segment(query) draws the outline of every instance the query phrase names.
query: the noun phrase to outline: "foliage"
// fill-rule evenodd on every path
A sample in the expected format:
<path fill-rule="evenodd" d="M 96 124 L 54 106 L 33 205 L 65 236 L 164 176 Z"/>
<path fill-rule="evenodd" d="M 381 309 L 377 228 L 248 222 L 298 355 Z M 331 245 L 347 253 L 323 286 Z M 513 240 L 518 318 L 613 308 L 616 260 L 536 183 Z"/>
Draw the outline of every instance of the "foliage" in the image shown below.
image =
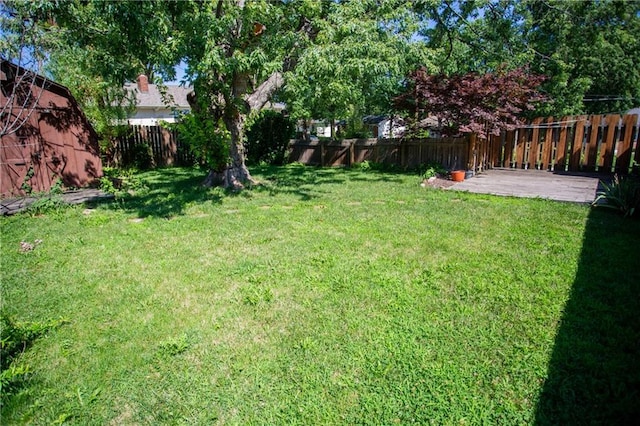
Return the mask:
<path fill-rule="evenodd" d="M 124 124 L 128 115 L 133 112 L 135 105 L 135 97 L 133 92 L 127 92 L 123 86 L 107 79 L 91 67 L 95 66 L 90 63 L 91 50 L 81 49 L 77 47 L 70 47 L 52 53 L 46 66 L 47 71 L 56 82 L 68 88 L 98 135 L 102 154 L 109 160 L 111 159 L 114 139 L 125 134 L 129 127 Z"/>
<path fill-rule="evenodd" d="M 432 75 L 423 67 L 410 74 L 407 90 L 395 99 L 396 108 L 408 112 L 407 118 L 410 127 L 414 132 L 426 127 L 424 120 L 428 117 L 435 117 L 444 124 L 442 133 L 446 135 L 456 135 L 460 133 L 475 133 L 484 139 L 490 134 L 499 135 L 501 130 L 511 130 L 521 123 L 520 118 L 525 113 L 534 109 L 536 103 L 543 99 L 537 88 L 545 77 L 531 74 L 524 68 L 509 71 L 501 69 L 491 73 L 481 74 L 472 73 L 448 77 L 443 75 Z"/>
<path fill-rule="evenodd" d="M 529 65 L 532 71 L 547 77 L 541 88 L 549 100 L 537 106 L 537 114 L 559 116 L 576 114 L 622 112 L 638 104 L 640 97 L 640 59 L 636 53 L 640 47 L 640 9 L 637 1 L 565 1 L 561 0 L 541 1 L 537 0 L 471 1 L 419 2 L 415 7 L 423 14 L 425 23 L 420 31 L 433 51 L 433 62 L 444 75 L 493 72 L 505 63 L 509 70 Z"/>
<path fill-rule="evenodd" d="M 105 192 L 114 195 L 118 198 L 143 194 L 149 189 L 140 178 L 136 170 L 134 169 L 120 169 L 108 167 L 103 167 L 103 176 L 100 180 L 100 189 Z"/>
<path fill-rule="evenodd" d="M 28 206 L 26 210 L 27 214 L 34 216 L 45 215 L 43 214 L 59 213 L 63 210 L 69 208 L 69 204 L 64 201 L 62 197 L 58 194 L 46 194 L 46 195 L 38 197 L 35 201 Z"/>
<path fill-rule="evenodd" d="M 351 167 L 354 169 L 362 171 L 368 171 L 372 169 L 372 165 L 371 164 L 368 160 L 363 160 L 365 161 L 353 163 Z"/>
<path fill-rule="evenodd" d="M 27 171 L 24 178 L 20 188 L 24 193 L 28 195 L 32 194 L 33 190 L 33 188 L 30 182 L 32 178 L 33 178 L 35 174 L 35 170 L 33 166 L 31 165 Z"/>
<path fill-rule="evenodd" d="M 603 181 L 599 182 L 603 189 L 597 192 L 597 196 L 592 205 L 598 207 L 604 207 L 616 210 L 623 214 L 626 217 L 633 216 L 635 212 L 640 206 L 640 183 L 635 177 L 622 177 L 615 175 L 613 181 L 609 183 Z"/>
<path fill-rule="evenodd" d="M 255 164 L 263 163 L 275 165 L 283 165 L 287 157 L 289 143 L 294 134 L 295 128 L 295 124 L 290 118 L 285 116 L 281 113 L 271 110 L 264 110 L 259 113 L 247 127 L 247 140 L 246 145 L 248 162 Z"/>
<path fill-rule="evenodd" d="M 432 20 L 432 24 L 423 26 L 420 32 L 427 40 L 427 44 L 433 51 L 433 64 L 441 74 L 449 75 L 464 74 L 471 72 L 485 73 L 495 71 L 506 64 L 509 69 L 523 67 L 530 63 L 534 54 L 527 44 L 524 36 L 530 23 L 522 18 L 523 5 L 518 1 L 483 2 L 473 1 L 444 1 L 442 2 L 425 2 L 416 6 L 424 15 Z"/>
<path fill-rule="evenodd" d="M 420 174 L 423 179 L 427 179 L 438 176 L 443 176 L 447 175 L 448 171 L 439 163 L 429 163 L 420 167 Z"/>
<path fill-rule="evenodd" d="M 418 40 L 412 40 L 413 32 L 417 26 L 418 17 L 406 3 L 401 1 L 383 1 L 374 6 L 371 2 L 354 2 L 328 3 L 313 45 L 301 53 L 297 66 L 289 75 L 284 95 L 293 117 L 297 119 L 319 118 L 328 120 L 347 119 L 352 128 L 356 122 L 361 124 L 363 115 L 386 112 L 391 109 L 390 99 L 401 87 L 401 81 L 408 71 L 420 63 L 429 62 L 423 43 Z M 363 130 L 356 128 L 352 132 Z"/>
<path fill-rule="evenodd" d="M 126 158 L 123 158 L 123 163 L 129 167 L 132 167 L 141 170 L 147 170 L 155 166 L 152 147 L 147 140 L 143 140 L 136 143 L 127 153 Z"/>
<path fill-rule="evenodd" d="M 228 163 L 228 156 L 230 140 L 229 132 L 225 129 L 221 120 L 216 121 L 211 117 L 200 111 L 195 111 L 189 114 L 182 115 L 177 125 L 179 137 L 186 144 L 197 159 L 211 169 L 218 171 L 224 170 Z"/>
<path fill-rule="evenodd" d="M 599 113 L 622 112 L 639 105 L 640 97 L 640 57 L 636 54 L 640 48 L 640 9 L 638 1 L 571 2 L 554 0 L 545 2 L 533 1 L 524 2 L 523 16 L 530 26 L 526 37 L 537 52 L 532 63 L 532 69 L 549 77 L 542 87 L 554 102 L 539 110 L 541 114 L 567 115 L 581 113 Z"/>

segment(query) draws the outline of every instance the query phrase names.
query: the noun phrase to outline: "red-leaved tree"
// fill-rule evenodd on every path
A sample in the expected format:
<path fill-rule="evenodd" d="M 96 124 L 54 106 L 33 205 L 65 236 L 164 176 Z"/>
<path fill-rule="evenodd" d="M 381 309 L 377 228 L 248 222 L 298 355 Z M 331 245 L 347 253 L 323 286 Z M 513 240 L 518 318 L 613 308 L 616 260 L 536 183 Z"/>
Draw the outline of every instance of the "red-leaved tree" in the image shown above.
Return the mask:
<path fill-rule="evenodd" d="M 430 75 L 425 68 L 420 68 L 409 75 L 407 91 L 395 98 L 396 108 L 409 113 L 408 120 L 410 131 L 416 132 L 425 127 L 425 118 L 430 117 L 437 118 L 442 127 L 441 131 L 444 136 L 452 136 L 464 133 L 475 133 L 481 138 L 486 138 L 490 134 L 499 135 L 502 130 L 512 130 L 522 123 L 522 118 L 525 113 L 534 109 L 535 104 L 545 99 L 537 89 L 546 77 L 530 74 L 524 67 L 509 71 L 503 70 L 485 74 L 472 73 L 447 77 L 443 75 Z"/>

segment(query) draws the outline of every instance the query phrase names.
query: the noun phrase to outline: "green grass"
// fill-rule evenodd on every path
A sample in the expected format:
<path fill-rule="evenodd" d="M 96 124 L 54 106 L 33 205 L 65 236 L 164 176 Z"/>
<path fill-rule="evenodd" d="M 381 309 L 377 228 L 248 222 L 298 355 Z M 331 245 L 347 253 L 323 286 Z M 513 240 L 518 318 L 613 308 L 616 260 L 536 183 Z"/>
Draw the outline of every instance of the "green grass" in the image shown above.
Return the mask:
<path fill-rule="evenodd" d="M 640 224 L 580 205 L 478 195 L 420 188 L 417 175 L 292 167 L 256 169 L 253 174 L 265 184 L 236 194 L 197 186 L 204 174 L 196 170 L 175 168 L 140 174 L 147 190 L 109 203 L 1 218 L 2 309 L 20 321 L 41 323 L 62 318 L 65 323 L 41 336 L 13 362 L 30 366 L 28 378 L 14 394 L 3 399 L 2 424 L 385 424 L 547 424 L 584 419 L 604 422 L 632 416 L 640 379 L 636 364 L 640 351 L 637 251 Z M 43 240 L 30 251 L 21 252 L 20 241 Z"/>

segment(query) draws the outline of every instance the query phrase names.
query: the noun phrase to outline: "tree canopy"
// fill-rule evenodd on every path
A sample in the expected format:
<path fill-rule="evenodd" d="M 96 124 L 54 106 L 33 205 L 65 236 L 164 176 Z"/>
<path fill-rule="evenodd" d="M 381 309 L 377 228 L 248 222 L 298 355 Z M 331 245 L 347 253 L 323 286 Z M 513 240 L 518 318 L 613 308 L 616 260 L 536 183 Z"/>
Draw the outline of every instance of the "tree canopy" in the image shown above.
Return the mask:
<path fill-rule="evenodd" d="M 412 73 L 409 78 L 409 86 L 406 92 L 394 99 L 398 108 L 409 112 L 408 119 L 411 129 L 415 131 L 425 127 L 424 120 L 428 117 L 435 117 L 442 125 L 442 133 L 446 135 L 456 135 L 460 133 L 474 133 L 485 139 L 490 134 L 499 135 L 502 130 L 511 130 L 520 125 L 523 114 L 534 109 L 536 104 L 544 99 L 537 90 L 544 80 L 543 76 L 530 74 L 523 68 L 508 71 L 501 69 L 485 74 L 470 73 L 450 76 L 430 74 L 423 68 Z"/>
<path fill-rule="evenodd" d="M 391 112 L 393 98 L 404 90 L 409 74 L 419 68 L 430 75 L 492 75 L 528 67 L 532 73 L 547 76 L 541 88 L 549 101 L 539 104 L 536 111 L 540 115 L 612 112 L 622 112 L 640 102 L 640 1 L 482 0 L 456 0 L 408 2 L 393 0 L 332 1 L 292 0 L 131 1 L 65 0 L 7 0 L 2 3 L 0 48 L 4 59 L 29 58 L 40 64 L 49 64 L 49 73 L 62 81 L 96 110 L 95 119 L 107 123 L 116 112 L 99 115 L 118 102 L 125 104 L 121 86 L 142 73 L 159 82 L 174 79 L 176 65 L 186 63 L 186 80 L 193 84 L 195 94 L 190 98 L 196 116 L 206 129 L 220 129 L 202 143 L 229 150 L 226 154 L 216 155 L 209 181 L 237 187 L 252 179 L 244 163 L 244 127 L 248 116 L 261 110 L 274 97 L 284 101 L 293 118 L 357 119 L 364 114 Z"/>

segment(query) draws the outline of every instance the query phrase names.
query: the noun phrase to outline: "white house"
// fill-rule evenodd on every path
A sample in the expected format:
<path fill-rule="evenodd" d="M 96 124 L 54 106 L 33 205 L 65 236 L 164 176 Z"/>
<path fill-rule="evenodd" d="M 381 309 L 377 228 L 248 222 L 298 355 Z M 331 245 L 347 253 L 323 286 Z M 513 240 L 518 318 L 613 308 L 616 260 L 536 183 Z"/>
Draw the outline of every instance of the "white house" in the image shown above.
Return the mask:
<path fill-rule="evenodd" d="M 384 139 L 393 138 L 402 138 L 407 130 L 405 121 L 402 117 L 374 116 L 366 116 L 363 120 L 364 124 L 369 127 L 373 134 L 374 138 Z M 437 118 L 430 116 L 420 121 L 420 127 L 429 130 L 429 137 L 433 138 L 437 138 L 441 137 L 440 129 L 441 129 Z"/>
<path fill-rule="evenodd" d="M 625 114 L 630 115 L 636 114 L 638 116 L 637 125 L 638 126 L 640 126 L 640 107 L 636 107 L 626 112 Z"/>
<path fill-rule="evenodd" d="M 192 110 L 187 100 L 187 94 L 194 90 L 190 87 L 186 87 L 175 85 L 166 85 L 166 91 L 164 95 L 156 84 L 150 84 L 146 75 L 140 75 L 137 79 L 137 83 L 130 83 L 125 85 L 125 89 L 136 94 L 136 107 L 135 111 L 128 119 L 128 124 L 135 125 L 157 125 L 161 121 L 172 123 L 176 121 L 176 116 L 180 113 L 187 113 Z"/>

